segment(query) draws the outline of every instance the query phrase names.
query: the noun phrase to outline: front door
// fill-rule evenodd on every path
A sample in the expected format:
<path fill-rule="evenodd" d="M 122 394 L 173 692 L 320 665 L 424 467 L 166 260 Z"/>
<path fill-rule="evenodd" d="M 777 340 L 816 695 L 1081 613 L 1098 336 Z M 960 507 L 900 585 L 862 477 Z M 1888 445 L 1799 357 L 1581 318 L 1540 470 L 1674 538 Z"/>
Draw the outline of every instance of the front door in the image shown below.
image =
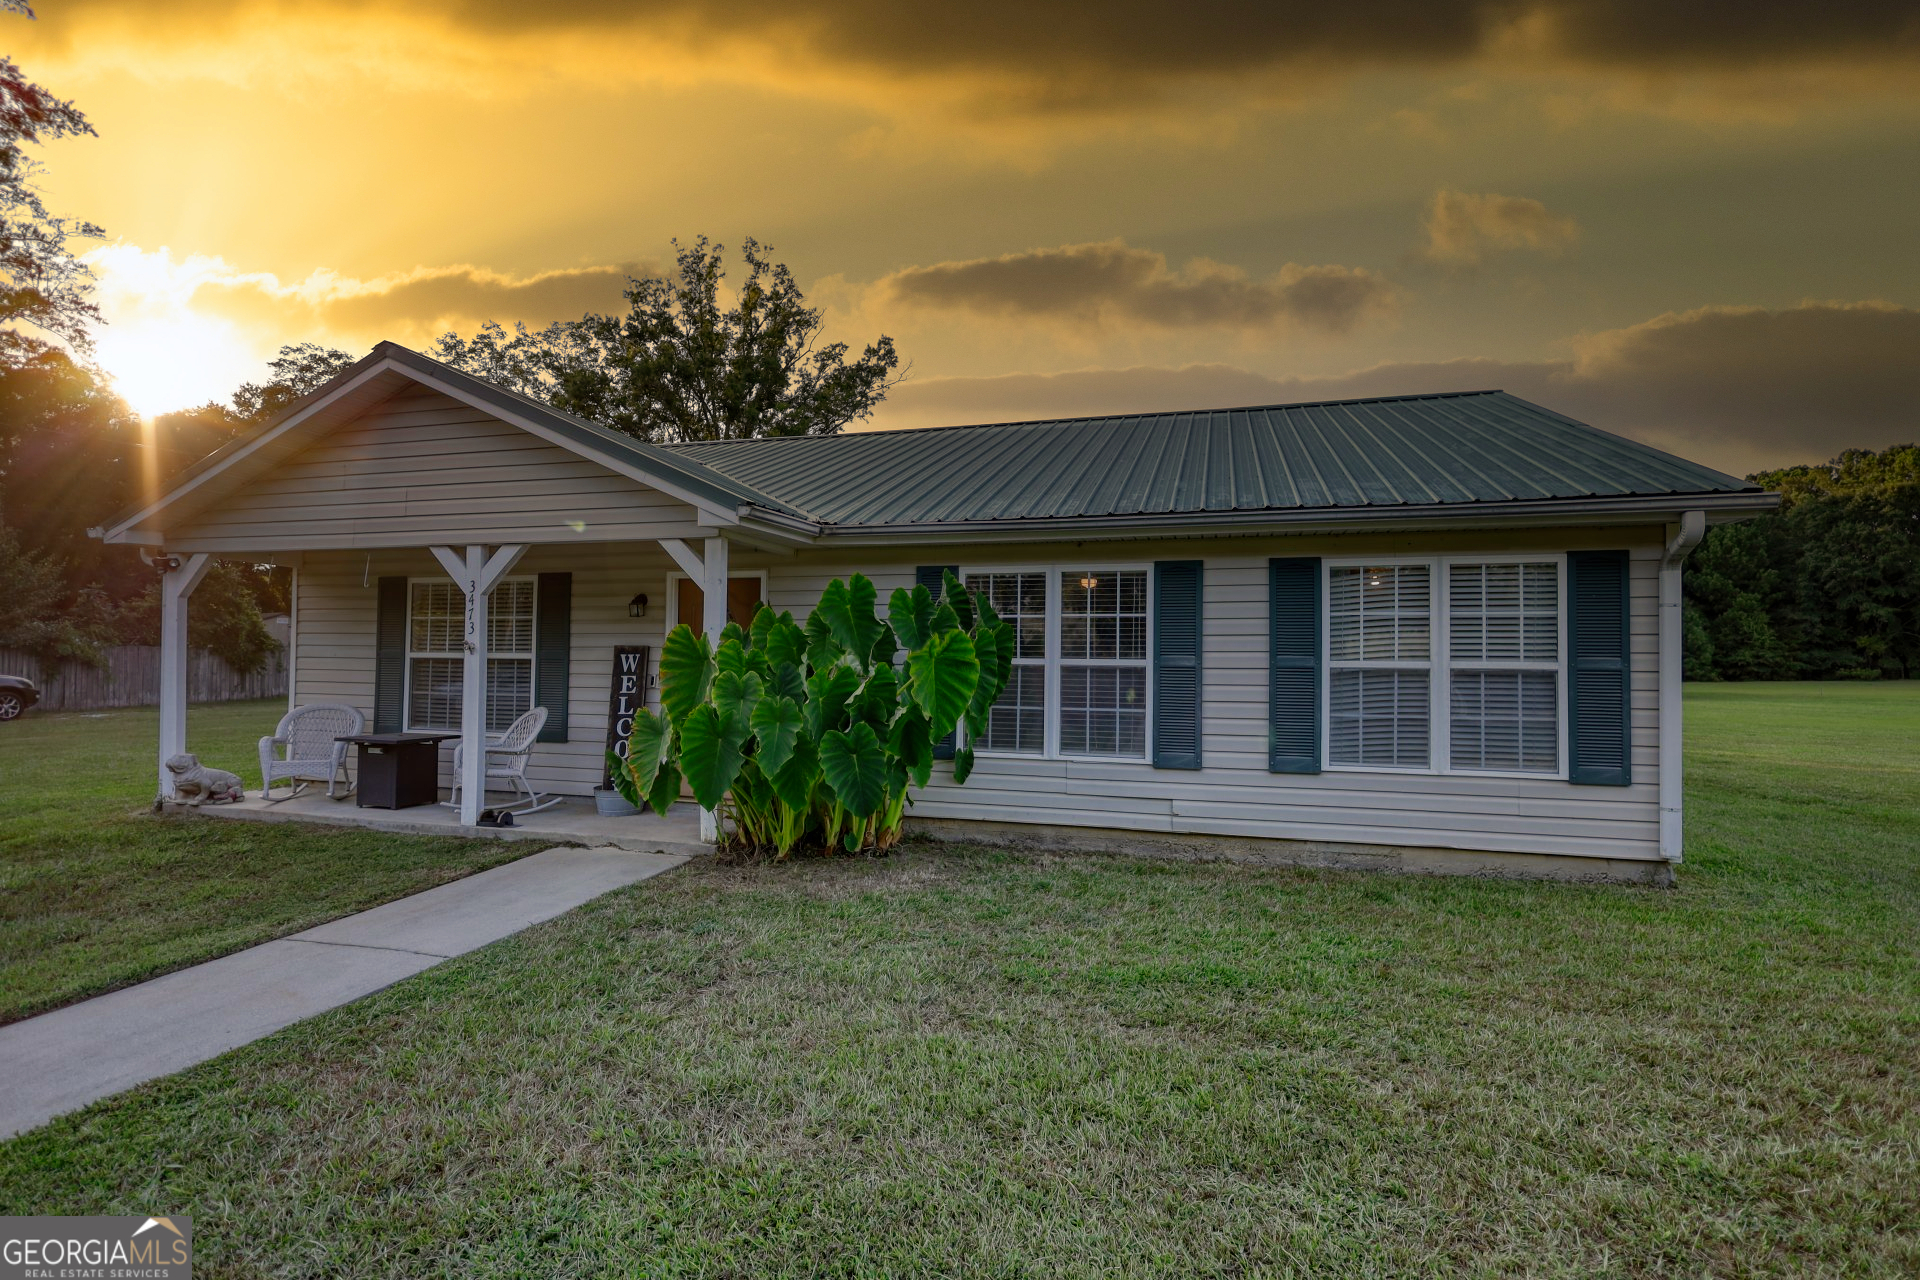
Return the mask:
<path fill-rule="evenodd" d="M 743 628 L 749 628 L 761 602 L 761 576 L 730 577 L 728 584 L 727 617 Z M 700 629 L 704 605 L 704 592 L 691 578 L 677 578 L 676 623 L 685 623 L 696 630 Z"/>

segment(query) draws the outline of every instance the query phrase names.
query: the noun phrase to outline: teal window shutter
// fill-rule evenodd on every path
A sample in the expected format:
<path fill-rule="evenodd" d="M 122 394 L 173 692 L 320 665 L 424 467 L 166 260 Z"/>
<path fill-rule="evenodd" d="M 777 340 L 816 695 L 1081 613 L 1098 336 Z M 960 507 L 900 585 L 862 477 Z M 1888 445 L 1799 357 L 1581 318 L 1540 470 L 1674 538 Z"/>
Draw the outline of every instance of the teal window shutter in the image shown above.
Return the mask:
<path fill-rule="evenodd" d="M 1629 555 L 1623 550 L 1571 552 L 1568 556 L 1568 681 L 1570 781 L 1576 784 L 1622 786 L 1631 784 L 1630 727 Z"/>
<path fill-rule="evenodd" d="M 571 574 L 562 572 L 537 574 L 535 613 L 535 648 L 534 705 L 547 708 L 549 715 L 536 740 L 542 742 L 566 742 L 568 738 L 568 716 L 570 689 L 570 664 Z"/>
<path fill-rule="evenodd" d="M 1269 564 L 1269 770 L 1278 773 L 1318 773 L 1321 768 L 1321 683 L 1322 679 L 1321 560 L 1317 556 L 1270 559 Z"/>
<path fill-rule="evenodd" d="M 1202 766 L 1202 686 L 1203 561 L 1161 561 L 1154 564 L 1153 763 L 1156 768 L 1197 770 Z"/>
<path fill-rule="evenodd" d="M 960 566 L 933 565 L 915 567 L 915 583 L 926 588 L 937 602 L 943 593 L 945 573 L 952 572 L 957 578 Z M 957 730 L 934 744 L 933 755 L 935 759 L 953 759 L 957 750 Z"/>
<path fill-rule="evenodd" d="M 405 694 L 408 614 L 409 604 L 408 580 L 403 576 L 381 576 L 377 583 L 376 650 L 373 731 L 378 733 L 401 732 L 405 725 Z"/>

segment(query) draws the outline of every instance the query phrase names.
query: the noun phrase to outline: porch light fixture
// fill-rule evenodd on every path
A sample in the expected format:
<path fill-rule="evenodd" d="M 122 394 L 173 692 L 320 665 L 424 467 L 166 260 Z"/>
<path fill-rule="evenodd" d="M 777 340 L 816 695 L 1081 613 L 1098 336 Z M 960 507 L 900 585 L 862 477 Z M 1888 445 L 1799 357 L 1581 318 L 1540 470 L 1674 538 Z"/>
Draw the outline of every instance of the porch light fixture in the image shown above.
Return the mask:
<path fill-rule="evenodd" d="M 628 611 L 630 618 L 640 619 L 646 617 L 649 603 L 647 595 L 641 593 L 633 596 L 629 602 Z"/>

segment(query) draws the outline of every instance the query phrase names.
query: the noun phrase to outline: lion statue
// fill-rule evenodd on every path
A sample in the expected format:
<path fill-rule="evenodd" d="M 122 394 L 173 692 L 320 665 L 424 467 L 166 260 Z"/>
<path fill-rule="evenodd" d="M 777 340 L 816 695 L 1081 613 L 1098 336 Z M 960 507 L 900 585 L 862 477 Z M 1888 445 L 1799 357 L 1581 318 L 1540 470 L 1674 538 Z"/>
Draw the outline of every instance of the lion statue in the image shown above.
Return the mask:
<path fill-rule="evenodd" d="M 233 773 L 204 766 L 194 754 L 182 753 L 169 758 L 165 765 L 172 776 L 175 801 L 196 807 L 207 801 L 218 803 L 239 801 L 245 797 L 240 776 Z"/>

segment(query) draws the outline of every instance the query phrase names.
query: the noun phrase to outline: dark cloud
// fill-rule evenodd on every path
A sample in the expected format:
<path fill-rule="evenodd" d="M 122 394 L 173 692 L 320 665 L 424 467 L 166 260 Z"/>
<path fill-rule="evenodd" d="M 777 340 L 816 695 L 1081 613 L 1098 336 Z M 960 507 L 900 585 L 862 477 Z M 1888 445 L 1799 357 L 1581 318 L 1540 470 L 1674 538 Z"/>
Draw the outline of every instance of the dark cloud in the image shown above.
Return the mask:
<path fill-rule="evenodd" d="M 1555 255 L 1579 239 L 1579 228 L 1573 218 L 1554 214 L 1537 200 L 1494 194 L 1471 194 L 1445 189 L 1435 194 L 1424 225 L 1429 240 L 1423 252 L 1430 261 L 1462 266 L 1478 263 L 1490 253 L 1524 249 Z"/>
<path fill-rule="evenodd" d="M 963 310 L 990 317 L 1063 321 L 1084 326 L 1174 328 L 1209 327 L 1260 329 L 1289 325 L 1330 333 L 1344 333 L 1365 318 L 1392 309 L 1395 291 L 1384 279 L 1359 267 L 1288 265 L 1268 279 L 1253 279 L 1239 269 L 1200 259 L 1174 272 L 1163 255 L 1114 240 L 904 269 L 885 277 L 875 286 L 881 300 L 918 307 Z"/>
<path fill-rule="evenodd" d="M 304 324 L 335 333 L 380 336 L 416 335 L 493 320 L 539 324 L 620 306 L 628 278 L 653 272 L 646 264 L 632 263 L 550 271 L 519 278 L 470 266 L 423 269 L 408 275 L 369 282 L 320 280 L 297 286 L 281 286 L 270 277 L 242 276 L 201 284 L 192 299 L 197 308 L 236 319 L 290 329 Z"/>
<path fill-rule="evenodd" d="M 1057 374 L 913 380 L 896 389 L 875 426 L 915 426 L 1126 412 L 1220 407 L 1379 395 L 1500 388 L 1597 426 L 1738 474 L 1793 463 L 1825 460 L 1847 447 L 1879 448 L 1920 438 L 1920 310 L 1870 303 L 1809 303 L 1782 309 L 1721 307 L 1664 315 L 1638 325 L 1578 338 L 1571 360 L 1530 362 L 1483 360 L 1390 364 L 1325 378 L 1274 378 L 1224 365 L 1077 371 Z"/>
<path fill-rule="evenodd" d="M 1679 3 L 1674 0 L 1356 0 L 1342 5 L 1305 0 L 1119 0 L 1093 7 L 1080 0 L 977 0 L 964 4 L 908 4 L 887 0 L 593 0 L 540 4 L 503 0 L 334 0 L 332 8 L 385 18 L 413 14 L 483 38 L 510 41 L 529 34 L 580 33 L 603 39 L 635 33 L 709 52 L 755 42 L 791 60 L 863 68 L 893 76 L 958 75 L 979 78 L 1003 111 L 1133 104 L 1164 82 L 1215 80 L 1280 69 L 1296 73 L 1402 64 L 1445 64 L 1486 57 L 1531 70 L 1550 59 L 1611 66 L 1743 68 L 1849 60 L 1920 59 L 1920 26 L 1911 0 L 1768 0 Z M 66 9 L 117 10 L 197 36 L 252 19 L 246 0 L 185 0 L 162 7 L 130 0 L 72 0 Z"/>

